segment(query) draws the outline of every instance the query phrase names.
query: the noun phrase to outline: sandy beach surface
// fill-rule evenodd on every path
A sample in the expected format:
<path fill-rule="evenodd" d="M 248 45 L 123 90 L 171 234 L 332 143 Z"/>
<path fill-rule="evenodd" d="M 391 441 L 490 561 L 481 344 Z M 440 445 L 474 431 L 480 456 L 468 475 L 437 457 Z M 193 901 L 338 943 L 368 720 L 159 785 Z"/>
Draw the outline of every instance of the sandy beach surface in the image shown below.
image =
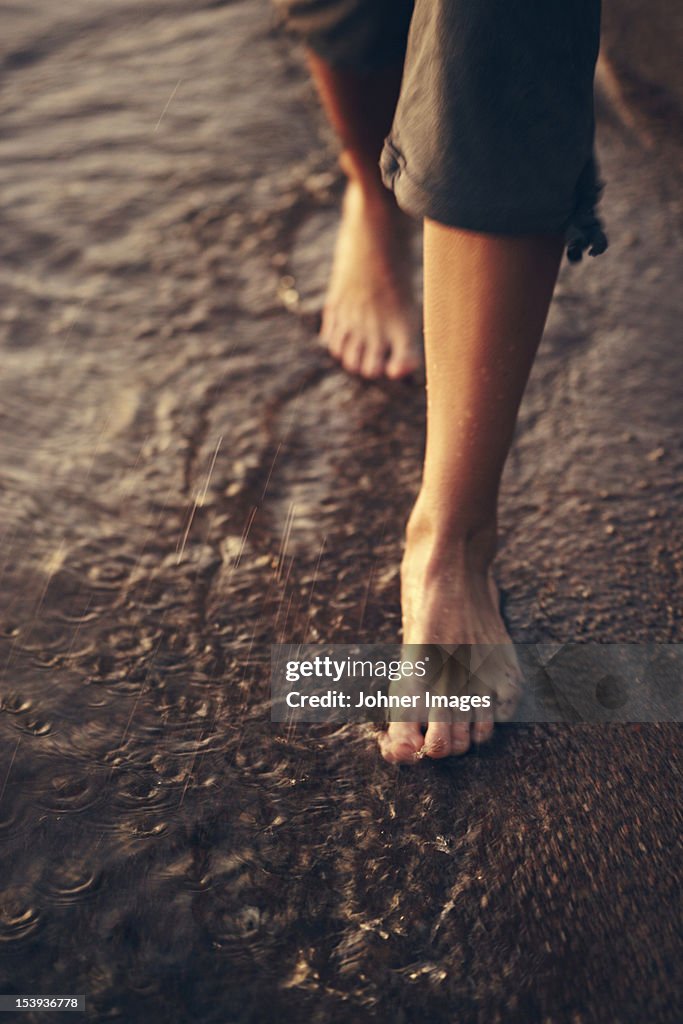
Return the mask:
<path fill-rule="evenodd" d="M 340 187 L 333 149 L 296 47 L 279 32 L 267 2 L 28 0 L 4 5 L 0 90 L 0 348 L 0 993 L 85 993 L 88 1020 L 127 1022 L 433 1022 L 475 1024 L 673 1024 L 681 1019 L 677 844 L 680 833 L 680 733 L 677 724 L 509 726 L 491 746 L 461 759 L 401 769 L 380 762 L 370 727 L 317 725 L 289 730 L 268 720 L 271 642 L 393 642 L 399 637 L 398 573 L 403 527 L 419 481 L 425 402 L 419 382 L 368 384 L 345 376 L 316 343 L 315 328 L 331 257 Z M 681 140 L 665 133 L 648 140 L 600 98 L 599 145 L 610 252 L 563 270 L 504 479 L 498 573 L 516 641 L 674 642 L 681 640 L 681 393 Z"/>

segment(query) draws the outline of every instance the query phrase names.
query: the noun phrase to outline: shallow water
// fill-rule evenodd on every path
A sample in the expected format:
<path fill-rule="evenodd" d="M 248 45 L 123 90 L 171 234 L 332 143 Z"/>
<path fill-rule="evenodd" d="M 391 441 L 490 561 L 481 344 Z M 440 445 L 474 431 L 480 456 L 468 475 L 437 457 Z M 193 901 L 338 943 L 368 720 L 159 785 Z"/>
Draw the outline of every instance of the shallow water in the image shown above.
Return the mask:
<path fill-rule="evenodd" d="M 295 51 L 277 32 L 263 3 L 71 2 L 56 7 L 36 1 L 6 11 L 0 176 L 3 194 L 0 521 L 0 750 L 0 991 L 86 994 L 89 1020 L 156 1021 L 410 1021 L 675 1021 L 675 953 L 676 726 L 502 728 L 493 746 L 458 762 L 398 771 L 379 763 L 368 728 L 271 726 L 268 705 L 269 644 L 278 641 L 394 641 L 399 627 L 397 571 L 403 525 L 419 480 L 424 400 L 416 384 L 364 385 L 339 373 L 314 343 L 314 321 L 329 259 L 339 185 L 329 144 Z M 657 162 L 605 115 L 601 135 L 611 255 L 563 274 L 504 483 L 500 576 L 518 640 L 677 641 L 680 637 L 680 301 L 676 252 L 680 224 L 673 161 Z"/>

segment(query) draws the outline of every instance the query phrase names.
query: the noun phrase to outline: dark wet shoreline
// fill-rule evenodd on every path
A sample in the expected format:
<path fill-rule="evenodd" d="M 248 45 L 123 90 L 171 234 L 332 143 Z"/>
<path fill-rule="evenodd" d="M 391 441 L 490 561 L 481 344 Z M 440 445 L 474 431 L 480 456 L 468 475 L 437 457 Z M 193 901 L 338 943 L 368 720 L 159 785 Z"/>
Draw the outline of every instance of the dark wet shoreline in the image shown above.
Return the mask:
<path fill-rule="evenodd" d="M 295 52 L 275 30 L 265 3 L 110 3 L 73 0 L 58 11 L 35 1 L 8 13 L 2 99 L 2 289 L 0 631 L 0 992 L 86 992 L 89 1020 L 212 1022 L 427 1020 L 515 1024 L 672 1024 L 680 1019 L 676 844 L 680 829 L 680 734 L 677 725 L 507 727 L 489 748 L 452 763 L 397 770 L 379 761 L 368 727 L 276 727 L 269 722 L 269 644 L 280 641 L 393 642 L 399 633 L 398 570 L 404 521 L 419 482 L 424 397 L 411 383 L 367 385 L 343 376 L 316 345 L 312 328 L 329 261 L 339 189 L 331 147 Z M 681 636 L 680 219 L 678 164 L 649 150 L 601 104 L 599 139 L 611 249 L 602 259 L 564 268 L 504 481 L 499 572 L 515 640 L 677 643 Z"/>

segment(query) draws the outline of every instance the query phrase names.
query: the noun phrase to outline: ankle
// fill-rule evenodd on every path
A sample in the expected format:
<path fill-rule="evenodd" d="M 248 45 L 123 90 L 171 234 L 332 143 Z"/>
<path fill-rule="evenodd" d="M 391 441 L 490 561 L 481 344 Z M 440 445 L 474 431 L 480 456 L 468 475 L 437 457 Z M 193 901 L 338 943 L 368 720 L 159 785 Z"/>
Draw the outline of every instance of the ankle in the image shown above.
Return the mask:
<path fill-rule="evenodd" d="M 442 573 L 444 566 L 457 566 L 460 570 L 478 575 L 488 575 L 496 554 L 497 532 L 495 516 L 475 519 L 464 515 L 459 516 L 450 510 L 447 515 L 434 514 L 421 508 L 419 499 L 409 519 L 406 531 L 406 556 L 408 560 L 416 559 L 428 575 Z"/>

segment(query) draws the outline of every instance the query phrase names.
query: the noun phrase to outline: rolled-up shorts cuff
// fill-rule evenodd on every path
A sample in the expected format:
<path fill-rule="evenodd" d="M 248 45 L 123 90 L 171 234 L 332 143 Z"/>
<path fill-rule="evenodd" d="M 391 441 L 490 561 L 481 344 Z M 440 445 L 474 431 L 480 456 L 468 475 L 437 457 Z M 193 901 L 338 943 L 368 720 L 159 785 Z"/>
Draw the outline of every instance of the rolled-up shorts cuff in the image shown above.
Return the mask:
<path fill-rule="evenodd" d="M 548 234 L 564 232 L 570 221 L 569 213 L 560 213 L 555 209 L 542 210 L 537 207 L 526 209 L 520 206 L 499 205 L 494 197 L 478 210 L 467 197 L 459 197 L 457 186 L 438 189 L 413 177 L 406 165 L 405 157 L 390 135 L 385 141 L 380 162 L 382 179 L 386 187 L 394 192 L 398 205 L 407 213 L 416 218 L 427 218 L 448 226 L 476 232 L 498 234 Z"/>
<path fill-rule="evenodd" d="M 460 198 L 455 188 L 439 189 L 430 184 L 415 179 L 406 165 L 405 157 L 390 134 L 385 141 L 380 160 L 381 177 L 386 187 L 393 192 L 398 206 L 407 214 L 417 219 L 429 219 L 446 226 L 483 234 L 525 236 L 562 235 L 566 243 L 568 260 L 578 262 L 586 251 L 595 256 L 603 253 L 608 245 L 602 222 L 597 216 L 596 207 L 605 184 L 599 179 L 595 157 L 591 155 L 579 177 L 570 207 L 560 209 L 555 206 L 544 209 L 535 205 L 527 209 L 519 204 L 504 204 L 489 201 L 479 209 L 467 198 Z"/>
<path fill-rule="evenodd" d="M 379 162 L 385 185 L 394 191 L 398 203 L 407 213 L 451 226 L 482 233 L 524 235 L 565 233 L 570 261 L 579 259 L 585 250 L 596 256 L 608 245 L 594 209 L 601 191 L 594 150 L 593 79 L 599 44 L 600 0 L 524 0 L 524 4 L 510 4 L 508 0 L 416 0 L 409 36 L 401 91 L 391 130 Z"/>

